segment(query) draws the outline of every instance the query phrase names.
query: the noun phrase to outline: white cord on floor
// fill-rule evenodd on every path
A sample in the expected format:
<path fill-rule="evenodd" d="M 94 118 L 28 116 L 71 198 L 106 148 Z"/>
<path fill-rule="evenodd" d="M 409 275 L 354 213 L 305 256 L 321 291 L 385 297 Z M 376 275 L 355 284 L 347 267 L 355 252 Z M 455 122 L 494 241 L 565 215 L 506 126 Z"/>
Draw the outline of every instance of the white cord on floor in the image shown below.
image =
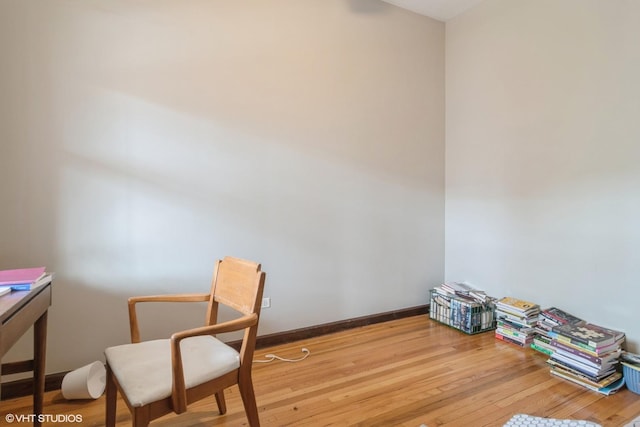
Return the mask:
<path fill-rule="evenodd" d="M 255 363 L 266 363 L 271 362 L 275 360 L 278 360 L 286 362 L 297 362 L 301 361 L 305 359 L 310 355 L 310 351 L 306 348 L 302 348 L 301 350 L 304 354 L 303 356 L 297 359 L 291 359 L 283 358 L 274 354 L 267 354 L 264 356 L 267 360 L 254 360 Z"/>

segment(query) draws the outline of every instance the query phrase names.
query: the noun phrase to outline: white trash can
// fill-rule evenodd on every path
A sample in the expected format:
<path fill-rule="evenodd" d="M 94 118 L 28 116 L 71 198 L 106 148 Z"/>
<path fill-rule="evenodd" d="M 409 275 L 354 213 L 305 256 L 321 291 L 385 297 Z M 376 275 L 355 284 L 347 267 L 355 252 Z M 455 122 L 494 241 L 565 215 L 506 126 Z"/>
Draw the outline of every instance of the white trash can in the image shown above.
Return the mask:
<path fill-rule="evenodd" d="M 64 398 L 69 400 L 74 399 L 97 399 L 103 394 L 106 384 L 106 368 L 102 362 L 97 361 L 67 373 L 64 377 L 61 386 L 62 394 Z"/>

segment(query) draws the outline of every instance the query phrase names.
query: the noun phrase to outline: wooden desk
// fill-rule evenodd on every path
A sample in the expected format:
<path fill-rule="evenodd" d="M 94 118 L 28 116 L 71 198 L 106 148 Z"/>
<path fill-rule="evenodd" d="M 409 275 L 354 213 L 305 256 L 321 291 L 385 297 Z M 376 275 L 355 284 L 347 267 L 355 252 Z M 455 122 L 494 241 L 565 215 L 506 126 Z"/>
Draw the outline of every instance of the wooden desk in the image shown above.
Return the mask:
<path fill-rule="evenodd" d="M 47 311 L 51 303 L 51 282 L 27 291 L 15 291 L 0 297 L 0 359 L 33 324 L 34 328 L 34 360 L 2 364 L 2 374 L 10 374 L 33 371 L 34 384 L 33 397 L 33 412 L 36 416 L 34 420 L 34 426 L 41 426 L 37 415 L 42 414 L 44 393 L 45 373 L 47 317 Z"/>

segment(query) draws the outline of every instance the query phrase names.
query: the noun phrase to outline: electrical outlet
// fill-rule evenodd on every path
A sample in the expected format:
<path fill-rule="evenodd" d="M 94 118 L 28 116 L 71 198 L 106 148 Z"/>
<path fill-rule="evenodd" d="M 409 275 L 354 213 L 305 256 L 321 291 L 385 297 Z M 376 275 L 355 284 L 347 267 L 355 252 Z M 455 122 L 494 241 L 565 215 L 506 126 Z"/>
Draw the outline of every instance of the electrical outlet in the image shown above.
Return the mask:
<path fill-rule="evenodd" d="M 261 309 L 262 308 L 270 308 L 271 306 L 271 301 L 270 297 L 266 297 L 262 299 Z"/>

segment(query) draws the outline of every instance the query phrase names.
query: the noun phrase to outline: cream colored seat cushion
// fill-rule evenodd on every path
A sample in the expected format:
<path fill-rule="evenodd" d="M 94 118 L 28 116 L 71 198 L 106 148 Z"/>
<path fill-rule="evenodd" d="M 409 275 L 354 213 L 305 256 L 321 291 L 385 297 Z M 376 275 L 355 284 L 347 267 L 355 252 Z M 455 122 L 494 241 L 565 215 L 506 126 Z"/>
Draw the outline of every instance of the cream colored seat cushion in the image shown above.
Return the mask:
<path fill-rule="evenodd" d="M 123 391 L 132 406 L 137 407 L 171 396 L 172 388 L 172 373 L 170 339 L 162 339 L 111 347 L 105 350 L 106 359 Z M 238 352 L 212 336 L 199 336 L 183 339 L 181 344 L 186 388 L 189 388 L 218 377 L 238 368 L 240 363 Z"/>

